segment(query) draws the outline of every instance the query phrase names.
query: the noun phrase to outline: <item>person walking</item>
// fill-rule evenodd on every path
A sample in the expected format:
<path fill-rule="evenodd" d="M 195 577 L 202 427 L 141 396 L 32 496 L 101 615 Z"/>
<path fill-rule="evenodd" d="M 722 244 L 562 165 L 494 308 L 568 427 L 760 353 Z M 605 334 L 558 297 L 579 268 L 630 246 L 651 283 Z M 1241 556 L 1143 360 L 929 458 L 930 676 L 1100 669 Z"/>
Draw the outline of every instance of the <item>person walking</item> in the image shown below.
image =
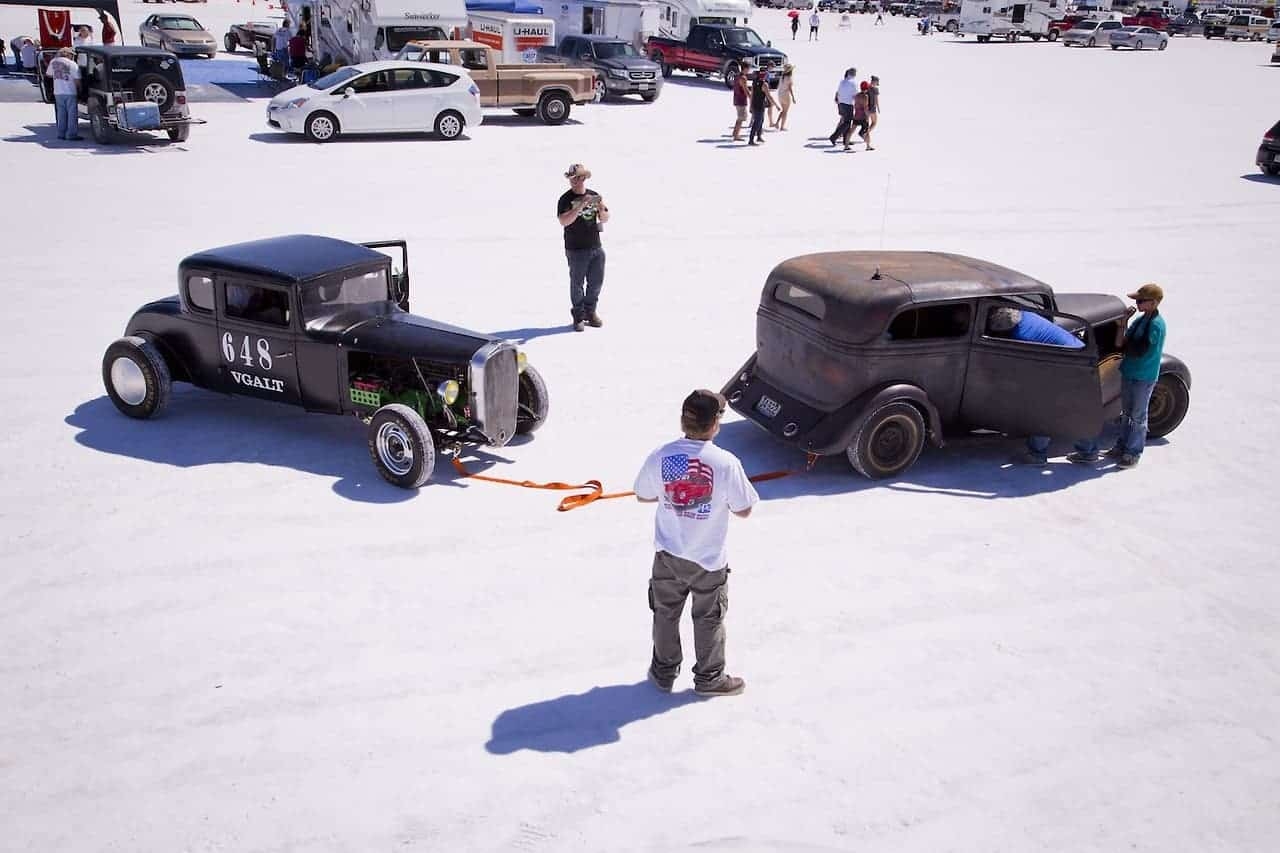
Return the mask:
<path fill-rule="evenodd" d="M 874 22 L 873 26 L 877 26 L 884 25 L 883 14 L 882 10 L 877 6 L 876 14 L 876 18 Z"/>
<path fill-rule="evenodd" d="M 790 24 L 793 40 L 796 40 L 799 27 L 799 14 L 797 13 L 790 18 Z"/>
<path fill-rule="evenodd" d="M 742 141 L 741 133 L 742 127 L 747 120 L 747 110 L 749 102 L 749 84 L 746 73 L 747 67 L 738 62 L 734 62 L 731 67 L 736 70 L 736 76 L 733 83 L 733 102 L 736 113 L 736 118 L 731 141 Z"/>
<path fill-rule="evenodd" d="M 118 36 L 118 31 L 105 11 L 99 10 L 99 18 L 101 25 L 101 42 L 103 46 L 111 46 L 116 44 Z"/>
<path fill-rule="evenodd" d="M 858 135 L 865 141 L 867 151 L 875 150 L 871 143 L 868 118 L 868 96 L 869 84 L 866 80 L 861 82 L 859 92 L 855 95 L 851 128 L 858 128 Z M 845 145 L 845 150 L 849 150 L 851 146 L 846 132 Z"/>
<path fill-rule="evenodd" d="M 748 145 L 763 144 L 763 126 L 765 119 L 766 106 L 770 108 L 777 106 L 768 83 L 766 69 L 758 68 L 755 72 L 755 77 L 751 92 L 751 123 L 748 138 Z"/>
<path fill-rule="evenodd" d="M 694 691 L 708 697 L 738 695 L 746 688 L 744 680 L 725 672 L 725 618 L 727 613 L 729 568 L 726 549 L 729 514 L 746 519 L 759 499 L 738 458 L 713 443 L 726 405 L 725 397 L 713 391 L 701 389 L 693 391 L 683 402 L 680 419 L 683 438 L 662 445 L 648 456 L 633 485 L 636 498 L 643 503 L 658 503 L 655 514 L 654 556 L 648 595 L 653 618 L 652 655 L 647 677 L 659 690 L 670 692 L 683 660 L 679 626 L 686 599 L 691 596 L 696 662 L 693 668 Z"/>
<path fill-rule="evenodd" d="M 871 75 L 870 80 L 870 86 L 867 91 L 868 99 L 869 131 L 874 130 L 878 122 L 878 117 L 880 110 L 880 101 L 879 78 L 875 75 Z"/>
<path fill-rule="evenodd" d="M 820 17 L 815 7 L 809 18 L 809 41 L 814 41 L 818 40 L 818 36 L 820 21 Z"/>
<path fill-rule="evenodd" d="M 609 212 L 600 194 L 587 188 L 585 182 L 592 174 L 583 164 L 575 163 L 564 173 L 570 184 L 570 189 L 560 196 L 557 205 L 558 220 L 564 231 L 564 243 L 569 272 L 569 290 L 574 331 L 584 331 L 584 326 L 601 327 L 603 323 L 596 309 L 604 278 L 605 255 L 600 238 L 601 227 L 609 220 Z"/>
<path fill-rule="evenodd" d="M 785 131 L 787 117 L 792 104 L 796 103 L 794 81 L 794 64 L 788 63 L 783 66 L 778 89 L 778 97 L 780 105 L 780 109 L 777 121 L 773 126 L 780 131 Z"/>
<path fill-rule="evenodd" d="M 1105 453 L 1107 457 L 1118 458 L 1117 467 L 1130 468 L 1138 464 L 1144 449 L 1147 431 L 1149 402 L 1158 378 L 1166 332 L 1166 325 L 1158 310 L 1164 295 L 1160 285 L 1148 282 L 1127 296 L 1136 303 L 1126 309 L 1126 319 L 1141 311 L 1140 317 L 1127 328 L 1118 325 L 1115 344 L 1123 351 L 1120 367 L 1122 416 L 1120 433 L 1114 446 Z M 1076 450 L 1067 456 L 1069 461 L 1082 464 L 1098 461 L 1098 439 L 1094 437 L 1076 443 Z"/>
<path fill-rule="evenodd" d="M 80 140 L 78 130 L 77 99 L 77 82 L 80 77 L 80 70 L 75 59 L 75 51 L 71 48 L 65 47 L 58 50 L 56 57 L 47 65 L 46 76 L 52 78 L 57 132 L 57 138 L 64 140 Z"/>
<path fill-rule="evenodd" d="M 856 68 L 850 68 L 845 71 L 843 79 L 839 83 L 834 98 L 840 118 L 838 124 L 829 138 L 831 145 L 836 145 L 838 139 L 843 139 L 845 150 L 850 148 L 848 136 L 853 116 L 853 102 L 857 92 L 856 77 Z"/>

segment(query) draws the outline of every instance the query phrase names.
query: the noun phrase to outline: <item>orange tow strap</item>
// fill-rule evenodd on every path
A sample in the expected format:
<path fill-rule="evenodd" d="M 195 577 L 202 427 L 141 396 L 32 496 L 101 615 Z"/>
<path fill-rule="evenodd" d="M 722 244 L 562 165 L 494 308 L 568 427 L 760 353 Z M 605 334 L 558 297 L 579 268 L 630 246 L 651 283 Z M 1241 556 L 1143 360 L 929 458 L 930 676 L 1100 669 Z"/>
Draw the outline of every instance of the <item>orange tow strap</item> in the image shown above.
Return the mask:
<path fill-rule="evenodd" d="M 541 490 L 574 491 L 588 490 L 584 493 L 566 496 L 558 504 L 557 511 L 564 512 L 598 501 L 633 496 L 633 491 L 605 493 L 602 482 L 593 478 L 577 485 L 559 482 L 538 483 L 526 480 L 516 480 L 471 473 L 458 455 L 451 459 L 454 468 L 464 478 Z M 751 482 L 760 482 L 778 479 L 812 469 L 818 457 L 814 454 L 808 454 L 805 468 L 773 471 L 748 477 Z"/>

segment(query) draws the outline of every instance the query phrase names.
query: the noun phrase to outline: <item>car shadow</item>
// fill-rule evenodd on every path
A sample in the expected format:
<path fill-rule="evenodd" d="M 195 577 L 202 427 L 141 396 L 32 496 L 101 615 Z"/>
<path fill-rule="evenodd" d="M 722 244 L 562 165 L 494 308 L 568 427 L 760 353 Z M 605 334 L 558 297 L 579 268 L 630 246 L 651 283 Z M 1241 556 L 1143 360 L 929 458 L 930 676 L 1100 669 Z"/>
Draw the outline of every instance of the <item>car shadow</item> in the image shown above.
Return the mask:
<path fill-rule="evenodd" d="M 1258 183 L 1273 185 L 1280 185 L 1280 176 L 1271 176 L 1261 173 L 1252 173 L 1239 176 L 1243 180 Z"/>
<path fill-rule="evenodd" d="M 584 693 L 567 695 L 502 711 L 492 723 L 491 736 L 484 748 L 491 754 L 508 755 L 523 749 L 547 753 L 573 753 L 590 748 L 620 742 L 623 726 L 707 700 L 690 690 L 664 694 L 646 680 L 637 683 L 594 687 Z"/>
<path fill-rule="evenodd" d="M 1040 43 L 1029 38 L 1021 38 L 1016 41 L 1008 40 L 1002 37 L 994 37 L 988 42 L 978 42 L 975 37 L 972 41 L 967 38 L 956 38 L 944 40 L 944 43 L 955 45 L 979 45 L 983 46 L 996 45 L 1007 45 L 1012 46 L 1037 44 Z M 1049 43 L 1053 43 L 1044 38 L 1040 40 Z"/>
<path fill-rule="evenodd" d="M 701 77 L 684 75 L 678 77 L 674 75 L 665 79 L 664 86 L 672 85 L 691 88 L 712 89 L 728 94 L 732 91 L 730 87 L 726 86 L 719 78 Z"/>
<path fill-rule="evenodd" d="M 29 135 L 12 135 L 4 137 L 5 142 L 36 144 L 51 150 L 72 150 L 83 154 L 104 155 L 140 154 L 159 153 L 166 150 L 187 151 L 185 144 L 148 134 L 116 131 L 114 144 L 100 145 L 93 140 L 87 122 L 81 121 L 79 127 L 81 137 L 77 140 L 62 140 L 57 137 L 56 124 L 23 126 Z"/>
<path fill-rule="evenodd" d="M 499 114 L 492 115 L 485 113 L 482 124 L 483 127 L 510 127 L 547 126 L 535 116 L 520 116 L 512 114 L 503 115 Z M 582 126 L 583 122 L 571 117 L 563 121 L 560 126 Z"/>
<path fill-rule="evenodd" d="M 1064 459 L 1071 446 L 1055 443 L 1049 453 L 1059 455 L 1044 466 L 1013 465 L 1009 460 L 1025 448 L 1024 442 L 997 434 L 977 434 L 949 438 L 942 449 L 927 444 L 916 463 L 899 477 L 886 480 L 871 480 L 856 473 L 843 453 L 818 459 L 811 470 L 805 470 L 805 455 L 793 447 L 781 444 L 750 421 L 738 420 L 724 424 L 715 442 L 740 458 L 749 476 L 788 470 L 791 475 L 758 483 L 756 488 L 764 501 L 808 496 L 845 494 L 880 488 L 898 491 L 921 492 L 987 500 L 1018 498 L 1058 491 L 1118 470 L 1109 460 L 1093 465 L 1076 465 Z M 1103 447 L 1112 433 L 1104 433 Z"/>
<path fill-rule="evenodd" d="M 570 322 L 559 326 L 537 327 L 530 327 L 492 332 L 487 334 L 491 337 L 514 341 L 521 344 L 537 338 L 573 332 L 573 326 Z"/>
<path fill-rule="evenodd" d="M 364 134 L 340 133 L 337 137 L 323 143 L 312 143 L 304 134 L 281 131 L 267 131 L 249 134 L 248 140 L 267 144 L 328 145 L 341 145 L 345 143 L 389 143 L 409 141 L 419 141 L 440 144 L 459 141 L 442 139 L 433 133 L 423 132 L 411 132 L 376 134 L 372 133 Z M 459 140 L 471 140 L 470 136 L 465 132 L 459 136 Z"/>
<path fill-rule="evenodd" d="M 168 406 L 158 418 L 142 421 L 126 417 L 104 396 L 82 403 L 64 421 L 77 431 L 74 438 L 79 445 L 104 453 L 182 468 L 232 463 L 259 464 L 287 468 L 336 479 L 332 491 L 350 500 L 384 504 L 404 502 L 415 496 L 413 491 L 394 487 L 380 477 L 369 458 L 363 425 L 351 417 L 313 416 L 299 409 L 244 397 L 235 397 L 183 386 L 174 388 Z M 436 469 L 427 487 L 458 484 L 459 477 L 441 453 L 437 455 Z"/>

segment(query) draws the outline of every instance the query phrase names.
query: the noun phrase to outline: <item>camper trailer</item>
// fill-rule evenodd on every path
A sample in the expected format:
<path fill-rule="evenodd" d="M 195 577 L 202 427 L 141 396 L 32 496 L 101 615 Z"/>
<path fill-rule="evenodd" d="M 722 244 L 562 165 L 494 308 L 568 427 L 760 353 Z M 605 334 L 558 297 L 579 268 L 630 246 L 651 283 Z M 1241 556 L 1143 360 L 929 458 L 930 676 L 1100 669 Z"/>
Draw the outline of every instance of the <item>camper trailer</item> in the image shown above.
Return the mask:
<path fill-rule="evenodd" d="M 605 35 L 623 39 L 639 49 L 648 37 L 659 32 L 660 7 L 657 0 L 572 0 L 547 6 L 549 14 L 555 17 L 556 35 L 560 37 L 571 35 Z"/>
<path fill-rule="evenodd" d="M 468 16 L 471 39 L 498 52 L 498 62 L 509 64 L 538 62 L 537 48 L 556 45 L 556 30 L 554 20 L 543 16 L 513 13 L 469 11 Z"/>
<path fill-rule="evenodd" d="M 318 65 L 348 64 L 393 58 L 411 40 L 461 38 L 467 25 L 467 15 L 464 0 L 284 0 L 283 9 L 294 29 L 300 27 L 309 34 L 309 48 Z"/>
<path fill-rule="evenodd" d="M 687 38 L 690 26 L 694 24 L 727 24 L 739 26 L 747 25 L 751 9 L 750 0 L 659 0 L 660 13 L 659 22 L 659 34 L 665 37 L 682 40 Z"/>
<path fill-rule="evenodd" d="M 962 0 L 958 34 L 975 36 L 979 42 L 987 42 L 994 38 L 1016 41 L 1023 36 L 1038 42 L 1042 37 L 1052 42 L 1058 38 L 1059 29 L 1051 25 L 1060 17 L 1065 7 L 1065 0 L 978 0 Z"/>

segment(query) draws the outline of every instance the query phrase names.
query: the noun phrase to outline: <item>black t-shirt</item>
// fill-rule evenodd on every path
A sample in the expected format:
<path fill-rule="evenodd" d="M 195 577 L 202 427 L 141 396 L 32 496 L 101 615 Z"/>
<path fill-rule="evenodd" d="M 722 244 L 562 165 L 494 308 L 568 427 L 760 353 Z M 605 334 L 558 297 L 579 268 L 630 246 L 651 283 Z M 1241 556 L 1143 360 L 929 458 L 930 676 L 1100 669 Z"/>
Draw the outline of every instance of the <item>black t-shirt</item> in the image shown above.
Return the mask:
<path fill-rule="evenodd" d="M 596 205 L 590 201 L 574 221 L 564 228 L 564 242 L 566 250 L 581 250 L 601 247 Z M 557 207 L 557 216 L 569 210 L 577 199 L 577 194 L 570 190 L 560 196 Z M 588 189 L 586 195 L 599 195 Z"/>
<path fill-rule="evenodd" d="M 751 109 L 754 111 L 760 111 L 765 109 L 767 99 L 766 95 L 767 89 L 766 85 L 762 81 L 758 80 L 754 82 L 751 94 Z"/>

